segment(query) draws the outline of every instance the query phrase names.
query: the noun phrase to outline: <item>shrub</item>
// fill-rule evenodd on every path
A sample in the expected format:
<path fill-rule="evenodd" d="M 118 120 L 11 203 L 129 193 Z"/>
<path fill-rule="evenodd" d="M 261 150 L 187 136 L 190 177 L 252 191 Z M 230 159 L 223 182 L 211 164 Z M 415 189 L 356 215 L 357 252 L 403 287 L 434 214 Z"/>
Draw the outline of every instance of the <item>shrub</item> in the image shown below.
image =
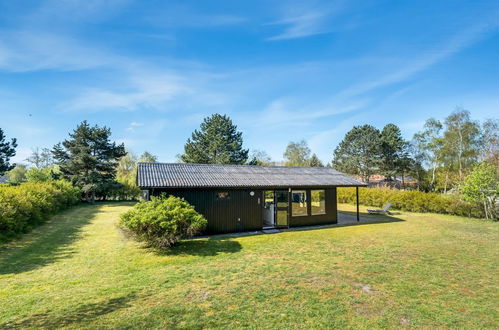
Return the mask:
<path fill-rule="evenodd" d="M 125 228 L 129 230 L 140 239 L 145 241 L 152 246 L 160 248 L 170 247 L 179 241 L 184 238 L 191 237 L 199 233 L 205 228 L 207 221 L 204 217 L 195 211 L 194 207 L 183 199 L 176 197 L 163 195 L 159 197 L 153 197 L 147 202 L 143 201 L 138 203 L 130 210 L 121 215 L 120 223 Z"/>
<path fill-rule="evenodd" d="M 29 231 L 32 227 L 43 222 L 52 214 L 79 202 L 80 193 L 78 189 L 73 187 L 69 182 L 63 181 L 53 181 L 42 183 L 22 183 L 18 185 L 0 185 L 0 239 L 16 235 L 16 234 Z"/>
<path fill-rule="evenodd" d="M 391 202 L 393 208 L 412 212 L 429 212 L 483 218 L 484 214 L 483 210 L 476 204 L 465 201 L 456 195 L 447 195 L 436 193 L 429 193 L 411 190 L 401 190 L 386 188 L 359 188 L 359 195 L 360 203 L 371 206 L 379 207 L 383 207 L 387 202 Z M 337 188 L 337 194 L 338 202 L 343 203 L 356 203 L 356 197 L 355 188 Z"/>
<path fill-rule="evenodd" d="M 108 199 L 117 200 L 138 200 L 141 195 L 141 189 L 137 185 L 126 182 L 117 182 L 108 190 L 106 194 Z"/>

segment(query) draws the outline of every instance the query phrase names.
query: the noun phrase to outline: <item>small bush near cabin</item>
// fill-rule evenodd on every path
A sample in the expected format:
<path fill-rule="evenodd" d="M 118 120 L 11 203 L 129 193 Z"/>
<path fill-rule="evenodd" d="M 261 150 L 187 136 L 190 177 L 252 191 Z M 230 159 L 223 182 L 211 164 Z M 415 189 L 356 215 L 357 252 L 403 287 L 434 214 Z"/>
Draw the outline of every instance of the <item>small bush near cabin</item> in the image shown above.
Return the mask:
<path fill-rule="evenodd" d="M 132 209 L 121 215 L 121 225 L 125 228 L 129 230 L 140 239 L 145 241 L 152 246 L 160 248 L 170 247 L 182 239 L 194 236 L 202 231 L 207 226 L 207 220 L 200 214 L 195 211 L 194 207 L 183 199 L 172 196 L 167 197 L 163 195 L 159 197 L 152 197 L 150 202 L 138 202 Z"/>
<path fill-rule="evenodd" d="M 80 194 L 79 189 L 72 186 L 69 182 L 63 181 L 50 181 L 52 182 L 23 183 L 16 185 L 12 185 L 4 184 L 0 185 L 0 241 L 6 238 L 21 233 L 29 231 L 32 227 L 39 224 L 48 219 L 49 216 L 55 213 L 79 202 L 80 198 Z"/>
<path fill-rule="evenodd" d="M 483 218 L 485 215 L 479 205 L 467 202 L 455 195 L 448 195 L 436 193 L 429 193 L 412 190 L 401 190 L 386 188 L 359 188 L 359 199 L 361 204 L 378 207 L 383 207 L 387 202 L 391 203 L 393 208 L 411 212 L 419 212 L 423 213 L 428 212 Z M 356 203 L 356 197 L 355 188 L 337 188 L 337 199 L 339 203 Z"/>

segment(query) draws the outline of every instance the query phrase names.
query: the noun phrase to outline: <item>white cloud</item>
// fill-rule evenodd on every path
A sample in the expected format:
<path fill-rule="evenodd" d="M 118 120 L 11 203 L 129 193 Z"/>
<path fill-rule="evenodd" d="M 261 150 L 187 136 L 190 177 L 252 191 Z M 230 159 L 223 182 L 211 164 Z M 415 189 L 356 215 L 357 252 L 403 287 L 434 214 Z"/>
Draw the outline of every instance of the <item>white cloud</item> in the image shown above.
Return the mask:
<path fill-rule="evenodd" d="M 499 27 L 499 22 L 495 16 L 493 20 L 485 20 L 459 32 L 445 41 L 429 49 L 420 51 L 422 55 L 406 61 L 404 65 L 397 70 L 388 73 L 376 79 L 351 86 L 340 93 L 338 96 L 347 97 L 353 97 L 381 87 L 392 85 L 406 80 L 457 53 L 479 41 L 484 39 L 489 33 Z"/>
<path fill-rule="evenodd" d="M 71 71 L 88 69 L 112 63 L 113 59 L 108 54 L 94 48 L 82 46 L 80 42 L 74 39 L 44 32 L 28 30 L 8 31 L 0 31 L 0 70 L 19 72 L 46 70 Z"/>
<path fill-rule="evenodd" d="M 97 22 L 108 18 L 118 13 L 121 8 L 131 2 L 131 0 L 108 0 L 104 1 L 100 0 L 45 0 L 28 15 L 24 18 L 27 24 L 35 24 L 45 23 L 52 26 L 56 23 L 71 24 L 75 24 L 83 22 Z"/>
<path fill-rule="evenodd" d="M 136 128 L 144 126 L 144 124 L 143 123 L 135 122 L 131 122 L 127 128 L 125 129 L 130 132 L 135 132 L 136 130 Z"/>
<path fill-rule="evenodd" d="M 153 26 L 167 28 L 204 28 L 226 26 L 240 24 L 247 21 L 247 18 L 239 15 L 229 14 L 223 14 L 212 12 L 200 12 L 189 6 L 178 3 L 169 3 L 165 2 L 161 8 L 156 8 L 152 11 L 145 11 L 142 15 L 144 20 Z"/>
<path fill-rule="evenodd" d="M 331 32 L 332 25 L 328 24 L 331 17 L 340 12 L 343 8 L 343 5 L 337 1 L 335 3 L 323 4 L 312 6 L 308 3 L 293 3 L 285 8 L 281 18 L 275 21 L 265 24 L 268 26 L 279 26 L 283 27 L 283 31 L 276 35 L 266 39 L 274 41 L 301 38 Z"/>
<path fill-rule="evenodd" d="M 267 38 L 267 40 L 282 40 L 300 38 L 320 34 L 326 33 L 329 31 L 324 27 L 323 22 L 326 16 L 326 13 L 318 11 L 312 11 L 305 14 L 297 16 L 291 17 L 275 22 L 269 23 L 269 25 L 281 25 L 286 26 L 283 32 L 273 37 Z"/>
<path fill-rule="evenodd" d="M 359 109 L 363 107 L 367 104 L 367 100 L 359 99 L 348 103 L 333 99 L 320 102 L 310 103 L 304 104 L 295 100 L 289 99 L 276 99 L 269 103 L 258 115 L 250 114 L 250 118 L 246 118 L 245 121 L 252 126 L 257 128 L 305 126 L 317 120 L 328 117 L 351 112 Z"/>
<path fill-rule="evenodd" d="M 117 86 L 110 86 L 98 88 L 88 88 L 81 91 L 79 95 L 65 103 L 61 104 L 60 109 L 64 111 L 75 112 L 95 112 L 108 110 L 127 111 L 135 111 L 140 108 L 151 108 L 160 109 L 167 102 L 177 97 L 189 95 L 192 93 L 192 89 L 182 82 L 182 78 L 172 75 L 164 73 L 143 72 L 130 73 L 124 72 L 124 79 L 120 82 L 116 82 Z"/>

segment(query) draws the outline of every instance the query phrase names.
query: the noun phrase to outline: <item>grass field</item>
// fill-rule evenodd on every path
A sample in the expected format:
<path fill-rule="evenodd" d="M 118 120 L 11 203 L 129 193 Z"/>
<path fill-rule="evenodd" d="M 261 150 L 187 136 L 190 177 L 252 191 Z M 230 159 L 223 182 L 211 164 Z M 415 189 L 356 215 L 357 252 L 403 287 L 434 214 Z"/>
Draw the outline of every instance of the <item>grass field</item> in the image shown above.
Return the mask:
<path fill-rule="evenodd" d="M 82 206 L 66 211 L 19 240 L 0 246 L 0 328 L 42 327 L 99 328 L 107 327 L 130 328 L 142 327 L 175 328 L 232 328 L 243 327 L 268 328 L 285 327 L 317 328 L 426 327 L 499 328 L 499 266 L 499 223 L 441 215 L 404 213 L 395 216 L 398 221 L 264 235 L 202 239 L 185 242 L 167 253 L 160 254 L 144 247 L 124 235 L 117 225 L 119 214 L 131 207 L 126 202 Z M 353 207 L 342 205 L 343 209 L 353 211 Z"/>

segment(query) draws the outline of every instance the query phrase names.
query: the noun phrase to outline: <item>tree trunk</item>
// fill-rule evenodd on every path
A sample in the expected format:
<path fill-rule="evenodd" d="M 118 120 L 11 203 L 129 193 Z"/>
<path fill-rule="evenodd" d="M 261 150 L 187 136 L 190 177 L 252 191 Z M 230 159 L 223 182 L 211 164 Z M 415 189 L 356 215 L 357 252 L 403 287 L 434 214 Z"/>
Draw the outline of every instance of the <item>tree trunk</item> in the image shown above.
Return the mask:
<path fill-rule="evenodd" d="M 459 134 L 459 144 L 458 157 L 459 171 L 459 175 L 461 181 L 463 179 L 462 170 L 462 156 L 464 147 L 463 146 L 463 138 L 461 129 L 458 130 Z"/>
<path fill-rule="evenodd" d="M 433 191 L 435 190 L 434 187 L 436 172 L 436 162 L 433 163 L 432 173 L 432 177 L 430 185 L 430 189 Z"/>

